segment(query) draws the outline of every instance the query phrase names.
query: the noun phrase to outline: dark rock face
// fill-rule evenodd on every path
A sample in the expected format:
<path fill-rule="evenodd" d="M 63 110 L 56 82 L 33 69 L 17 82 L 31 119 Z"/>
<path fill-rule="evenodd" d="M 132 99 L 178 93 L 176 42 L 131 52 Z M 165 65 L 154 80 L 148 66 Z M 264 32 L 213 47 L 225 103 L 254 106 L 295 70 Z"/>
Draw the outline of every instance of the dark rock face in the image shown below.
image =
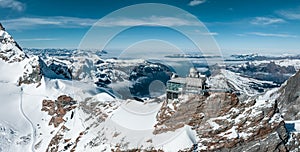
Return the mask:
<path fill-rule="evenodd" d="M 280 112 L 282 113 L 285 120 L 299 120 L 300 118 L 300 111 L 299 113 L 300 105 L 300 71 L 298 71 L 295 75 L 290 78 L 286 83 L 279 91 L 280 95 L 277 100 L 279 105 Z"/>
<path fill-rule="evenodd" d="M 55 62 L 53 62 L 48 65 L 40 58 L 39 59 L 39 63 L 41 67 L 41 71 L 44 76 L 48 78 L 57 79 L 72 79 L 72 73 L 71 71 L 66 64 Z"/>
<path fill-rule="evenodd" d="M 129 80 L 133 82 L 133 84 L 131 88 L 130 86 L 130 91 L 133 96 L 143 97 L 148 96 L 150 96 L 149 87 L 153 81 L 158 81 L 162 82 L 165 85 L 168 80 L 170 80 L 172 74 L 170 69 L 164 65 L 160 64 L 149 63 L 149 64 L 144 65 L 140 65 L 134 68 L 132 72 L 130 74 Z"/>
<path fill-rule="evenodd" d="M 104 74 L 96 74 L 96 76 L 98 79 L 98 80 L 95 84 L 98 86 L 103 87 L 107 87 L 107 85 L 108 85 L 112 82 L 109 76 L 110 75 Z"/>
<path fill-rule="evenodd" d="M 268 101 L 261 101 L 255 98 L 245 101 L 239 101 L 238 97 L 234 94 L 228 93 L 212 93 L 208 96 L 189 95 L 188 99 L 179 99 L 179 104 L 173 101 L 165 102 L 157 116 L 158 123 L 155 126 L 154 134 L 158 134 L 169 131 L 173 131 L 186 125 L 192 126 L 200 140 L 198 142 L 198 151 L 219 151 L 267 151 L 271 152 L 276 151 L 288 151 L 286 145 L 288 138 L 288 134 L 284 125 L 284 122 L 278 110 L 276 100 Z"/>
<path fill-rule="evenodd" d="M 49 70 L 50 69 L 56 73 L 57 75 L 61 75 L 65 78 L 68 79 L 72 79 L 71 72 L 71 71 L 66 65 L 60 64 L 51 63 L 49 66 Z"/>

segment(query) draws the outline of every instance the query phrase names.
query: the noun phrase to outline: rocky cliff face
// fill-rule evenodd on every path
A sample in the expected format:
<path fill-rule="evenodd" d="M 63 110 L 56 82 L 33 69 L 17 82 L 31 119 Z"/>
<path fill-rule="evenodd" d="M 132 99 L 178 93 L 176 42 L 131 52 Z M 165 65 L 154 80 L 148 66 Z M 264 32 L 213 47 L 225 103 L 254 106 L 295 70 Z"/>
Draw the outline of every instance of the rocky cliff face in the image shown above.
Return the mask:
<path fill-rule="evenodd" d="M 278 91 L 276 94 L 279 94 L 279 96 L 276 101 L 277 101 L 279 106 L 279 110 L 283 117 L 287 122 L 286 127 L 288 130 L 289 135 L 289 139 L 285 146 L 287 146 L 289 151 L 299 151 L 300 147 L 300 142 L 299 144 L 300 138 L 299 127 L 297 127 L 299 119 L 300 119 L 300 114 L 299 110 L 300 106 L 300 71 L 298 71 L 295 75 L 288 79 Z"/>
<path fill-rule="evenodd" d="M 19 77 L 18 84 L 20 87 L 23 84 L 38 84 L 39 87 L 40 83 L 40 82 L 42 78 L 42 75 L 39 62 L 38 59 L 38 57 L 33 57 L 26 60 L 26 62 L 25 67 L 24 65 L 23 75 Z"/>
<path fill-rule="evenodd" d="M 284 125 L 284 122 L 278 110 L 275 98 L 270 99 L 271 91 L 265 95 L 257 98 L 252 98 L 246 101 L 240 101 L 235 94 L 227 93 L 212 93 L 207 97 L 196 95 L 187 96 L 176 103 L 172 101 L 165 102 L 157 116 L 158 121 L 154 133 L 158 134 L 169 131 L 173 131 L 186 125 L 190 125 L 197 133 L 199 140 L 197 143 L 199 151 L 270 151 L 286 151 L 288 150 L 285 145 L 288 139 L 288 135 Z"/>
<path fill-rule="evenodd" d="M 67 61 L 61 61 L 58 59 L 51 58 L 47 58 L 43 59 L 39 58 L 39 62 L 41 69 L 42 74 L 46 77 L 48 78 L 55 79 L 68 79 L 68 80 L 72 79 L 72 72 L 69 66 L 72 64 Z M 65 63 L 66 62 L 68 63 Z"/>
<path fill-rule="evenodd" d="M 285 120 L 299 120 L 300 118 L 300 111 L 299 113 L 300 105 L 300 71 L 299 71 L 287 81 L 279 91 L 280 95 L 278 99 L 277 99 L 279 106 L 280 111 L 282 114 Z"/>

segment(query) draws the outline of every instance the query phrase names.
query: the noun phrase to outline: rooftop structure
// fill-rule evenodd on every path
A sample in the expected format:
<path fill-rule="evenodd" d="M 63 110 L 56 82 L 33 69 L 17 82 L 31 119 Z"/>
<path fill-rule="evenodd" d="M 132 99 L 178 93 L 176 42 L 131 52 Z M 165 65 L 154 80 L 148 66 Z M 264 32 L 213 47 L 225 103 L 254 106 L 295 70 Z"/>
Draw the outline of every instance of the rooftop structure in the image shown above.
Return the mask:
<path fill-rule="evenodd" d="M 189 77 L 184 78 L 180 77 L 177 77 L 173 78 L 167 82 L 167 89 L 166 87 L 167 97 L 169 99 L 176 99 L 180 95 L 188 93 L 201 94 L 205 88 L 205 85 L 206 77 L 199 74 L 199 73 L 195 68 L 191 68 L 190 72 Z"/>

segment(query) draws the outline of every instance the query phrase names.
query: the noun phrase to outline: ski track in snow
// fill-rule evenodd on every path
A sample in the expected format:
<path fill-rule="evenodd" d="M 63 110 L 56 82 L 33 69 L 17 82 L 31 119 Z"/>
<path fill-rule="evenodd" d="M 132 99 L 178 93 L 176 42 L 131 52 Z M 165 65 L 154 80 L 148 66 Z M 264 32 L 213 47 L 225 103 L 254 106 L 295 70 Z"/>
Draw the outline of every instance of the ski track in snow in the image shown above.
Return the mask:
<path fill-rule="evenodd" d="M 36 140 L 36 130 L 33 123 L 25 113 L 23 109 L 23 99 L 22 101 L 23 97 L 23 92 L 24 94 L 23 89 L 21 86 L 20 95 L 20 103 L 19 107 L 20 105 L 20 110 L 25 119 L 29 122 L 32 128 L 32 135 L 31 133 L 32 139 L 32 144 L 31 146 L 32 152 L 36 151 L 34 149 L 34 144 Z"/>

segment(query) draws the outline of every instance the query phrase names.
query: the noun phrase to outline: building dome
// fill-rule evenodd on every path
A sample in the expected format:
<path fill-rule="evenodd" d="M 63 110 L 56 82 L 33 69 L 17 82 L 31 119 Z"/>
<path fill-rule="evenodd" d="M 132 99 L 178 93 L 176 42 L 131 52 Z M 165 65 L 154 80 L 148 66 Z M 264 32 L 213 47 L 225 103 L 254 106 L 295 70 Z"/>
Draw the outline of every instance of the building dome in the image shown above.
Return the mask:
<path fill-rule="evenodd" d="M 190 67 L 190 73 L 194 73 L 197 72 L 196 68 L 192 67 L 191 69 Z"/>
<path fill-rule="evenodd" d="M 199 73 L 196 68 L 192 67 L 193 68 L 190 68 L 189 78 L 190 77 L 198 78 L 199 77 Z"/>

